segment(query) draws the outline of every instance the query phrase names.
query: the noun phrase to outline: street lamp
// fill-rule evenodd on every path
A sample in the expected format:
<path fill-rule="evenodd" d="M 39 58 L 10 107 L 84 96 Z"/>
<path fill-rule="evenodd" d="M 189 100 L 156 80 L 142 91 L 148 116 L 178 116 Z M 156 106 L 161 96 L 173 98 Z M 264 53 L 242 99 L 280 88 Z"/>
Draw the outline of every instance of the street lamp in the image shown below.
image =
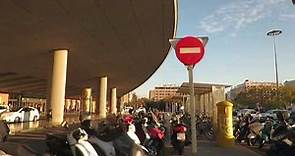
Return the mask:
<path fill-rule="evenodd" d="M 281 34 L 282 32 L 282 30 L 278 29 L 273 29 L 267 32 L 267 36 L 271 36 L 273 39 L 273 44 L 274 60 L 275 71 L 276 87 L 276 95 L 278 99 L 278 87 L 279 89 L 278 80 L 278 74 L 277 61 L 276 46 L 275 37 Z"/>

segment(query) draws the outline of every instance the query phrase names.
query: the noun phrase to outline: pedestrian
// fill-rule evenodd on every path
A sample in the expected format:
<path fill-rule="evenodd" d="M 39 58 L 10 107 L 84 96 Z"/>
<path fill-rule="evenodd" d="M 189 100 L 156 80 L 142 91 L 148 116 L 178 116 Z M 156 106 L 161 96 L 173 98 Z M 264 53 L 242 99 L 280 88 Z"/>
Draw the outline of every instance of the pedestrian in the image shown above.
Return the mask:
<path fill-rule="evenodd" d="M 0 122 L 0 142 L 4 142 L 7 141 L 7 140 L 10 130 L 7 124 L 2 120 Z"/>

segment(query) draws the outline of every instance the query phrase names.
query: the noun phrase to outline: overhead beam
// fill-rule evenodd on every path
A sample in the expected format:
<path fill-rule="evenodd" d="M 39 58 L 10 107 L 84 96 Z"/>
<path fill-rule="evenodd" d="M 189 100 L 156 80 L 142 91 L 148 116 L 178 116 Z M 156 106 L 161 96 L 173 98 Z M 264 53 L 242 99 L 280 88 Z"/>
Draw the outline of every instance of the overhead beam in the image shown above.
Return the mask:
<path fill-rule="evenodd" d="M 0 80 L 0 84 L 5 83 L 10 83 L 11 82 L 24 80 L 28 79 L 32 79 L 32 77 L 30 76 L 16 76 L 18 77 L 14 77 L 10 78 L 12 77 L 7 77 L 4 79 Z"/>
<path fill-rule="evenodd" d="M 8 72 L 4 73 L 0 73 L 0 79 L 10 76 L 14 75 L 18 75 L 16 73 L 12 72 Z"/>
<path fill-rule="evenodd" d="M 10 91 L 19 90 L 30 88 L 42 85 L 46 85 L 48 83 L 41 81 L 43 82 L 38 82 L 34 83 L 24 84 L 16 86 L 6 87 L 3 88 L 3 86 L 1 89 Z"/>
<path fill-rule="evenodd" d="M 28 79 L 30 80 L 22 81 L 13 82 L 2 84 L 0 82 L 0 89 L 7 87 L 14 87 L 25 84 L 30 84 L 40 82 L 46 82 L 46 80 L 40 80 L 32 79 Z"/>

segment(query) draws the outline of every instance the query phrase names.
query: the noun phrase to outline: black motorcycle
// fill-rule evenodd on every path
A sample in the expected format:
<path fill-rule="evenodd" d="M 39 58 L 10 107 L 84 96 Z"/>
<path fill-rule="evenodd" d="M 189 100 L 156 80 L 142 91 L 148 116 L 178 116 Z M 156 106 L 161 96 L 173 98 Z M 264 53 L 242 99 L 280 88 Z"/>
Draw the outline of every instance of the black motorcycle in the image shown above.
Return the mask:
<path fill-rule="evenodd" d="M 198 135 L 198 137 L 202 135 L 206 137 L 206 138 L 210 140 L 214 140 L 215 139 L 215 135 L 212 123 L 210 118 L 204 117 L 203 118 L 199 118 L 196 123 L 197 137 Z"/>
<path fill-rule="evenodd" d="M 267 150 L 267 155 L 270 156 L 294 156 L 295 154 L 295 126 L 289 126 L 279 125 L 272 134 L 271 138 L 273 142 L 270 148 L 268 152 Z"/>

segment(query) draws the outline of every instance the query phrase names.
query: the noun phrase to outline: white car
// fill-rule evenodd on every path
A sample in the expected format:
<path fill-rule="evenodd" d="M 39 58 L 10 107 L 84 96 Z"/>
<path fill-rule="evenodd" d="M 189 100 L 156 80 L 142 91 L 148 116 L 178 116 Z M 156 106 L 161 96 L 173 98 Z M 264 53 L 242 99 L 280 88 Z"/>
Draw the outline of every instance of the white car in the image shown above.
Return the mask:
<path fill-rule="evenodd" d="M 14 112 L 5 112 L 2 114 L 1 114 L 0 118 L 5 121 L 10 123 L 13 122 L 20 122 L 31 121 L 35 121 L 39 120 L 40 116 L 39 112 L 36 108 L 30 107 L 22 107 L 24 108 L 20 108 L 18 111 Z"/>

